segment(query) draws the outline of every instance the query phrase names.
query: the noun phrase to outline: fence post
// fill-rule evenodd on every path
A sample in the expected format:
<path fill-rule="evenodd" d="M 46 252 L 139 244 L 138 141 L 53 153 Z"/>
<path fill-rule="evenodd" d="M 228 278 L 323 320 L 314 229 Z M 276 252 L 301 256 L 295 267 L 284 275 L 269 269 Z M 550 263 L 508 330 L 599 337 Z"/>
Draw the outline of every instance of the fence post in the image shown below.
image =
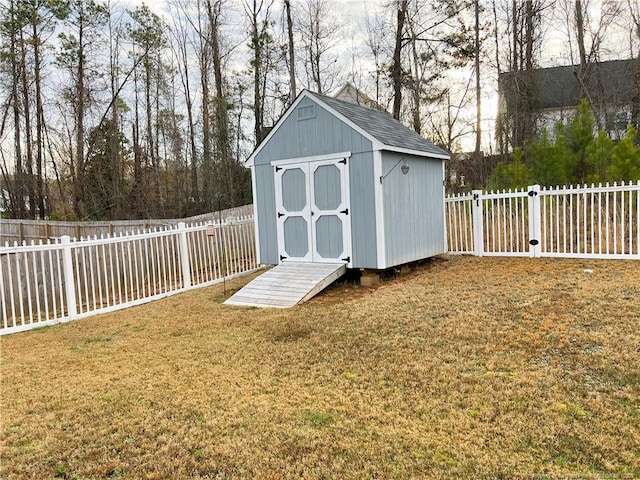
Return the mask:
<path fill-rule="evenodd" d="M 71 239 L 69 235 L 64 235 L 61 237 L 61 241 L 63 248 L 63 272 L 67 305 L 68 320 L 74 320 L 77 315 L 77 305 L 75 287 L 74 282 L 73 265 L 71 243 Z"/>
<path fill-rule="evenodd" d="M 180 252 L 181 263 L 183 280 L 183 288 L 187 289 L 192 286 L 191 271 L 190 267 L 188 246 L 187 237 L 186 226 L 185 222 L 179 222 L 178 225 Z"/>
<path fill-rule="evenodd" d="M 539 257 L 541 252 L 541 219 L 540 196 L 540 185 L 533 185 L 528 187 L 528 191 L 529 233 L 530 257 Z"/>
<path fill-rule="evenodd" d="M 474 256 L 483 256 L 484 250 L 484 240 L 483 209 L 483 205 L 482 190 L 472 190 L 472 211 L 473 233 Z"/>

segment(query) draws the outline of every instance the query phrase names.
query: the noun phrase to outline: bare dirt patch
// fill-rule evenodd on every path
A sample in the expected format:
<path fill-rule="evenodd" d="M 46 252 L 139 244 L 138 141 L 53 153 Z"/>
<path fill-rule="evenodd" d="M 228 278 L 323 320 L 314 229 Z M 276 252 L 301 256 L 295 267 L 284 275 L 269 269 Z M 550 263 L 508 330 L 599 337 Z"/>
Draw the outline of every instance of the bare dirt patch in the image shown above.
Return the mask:
<path fill-rule="evenodd" d="M 530 478 L 535 474 L 640 475 L 640 266 L 639 262 L 443 257 L 399 278 L 391 278 L 375 289 L 340 283 L 301 307 L 283 310 L 262 310 L 224 306 L 221 286 L 194 291 L 140 307 L 41 330 L 4 337 L 1 341 L 1 478 L 138 478 Z M 232 290 L 247 282 L 247 278 L 230 282 Z"/>

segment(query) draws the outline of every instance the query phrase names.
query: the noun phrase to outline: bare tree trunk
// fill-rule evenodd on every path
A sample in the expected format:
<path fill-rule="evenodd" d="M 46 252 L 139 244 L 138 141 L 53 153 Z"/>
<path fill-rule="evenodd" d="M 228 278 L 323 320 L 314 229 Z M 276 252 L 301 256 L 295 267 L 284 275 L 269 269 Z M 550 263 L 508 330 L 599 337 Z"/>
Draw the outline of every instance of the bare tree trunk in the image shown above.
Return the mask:
<path fill-rule="evenodd" d="M 528 0 L 521 4 L 516 1 L 512 3 L 513 37 L 512 65 L 513 70 L 507 87 L 513 100 L 513 106 L 509 116 L 512 123 L 511 128 L 512 133 L 511 142 L 512 147 L 522 147 L 525 141 L 533 138 L 535 123 L 535 114 L 538 108 L 538 102 L 539 94 L 534 73 L 534 49 L 536 42 L 539 38 L 539 34 L 536 30 L 536 22 L 542 9 L 539 1 Z"/>
<path fill-rule="evenodd" d="M 584 39 L 584 27 L 583 12 L 582 7 L 581 0 L 575 0 L 575 13 L 576 25 L 578 41 L 578 45 L 580 60 L 580 65 L 582 72 L 586 67 L 587 61 L 586 57 L 586 53 Z"/>
<path fill-rule="evenodd" d="M 295 68 L 294 38 L 293 35 L 293 24 L 291 14 L 291 9 L 290 0 L 284 0 L 286 12 L 287 21 L 288 43 L 289 74 L 290 84 L 289 104 L 292 104 L 297 95 L 296 83 Z"/>
<path fill-rule="evenodd" d="M 191 97 L 190 88 L 188 82 L 187 82 L 185 91 L 187 107 L 188 127 L 190 153 L 191 157 L 189 166 L 190 172 L 190 198 L 192 202 L 195 201 L 198 196 L 198 172 L 197 168 L 198 164 L 197 157 L 197 151 L 195 141 L 195 127 L 193 117 L 193 101 Z"/>
<path fill-rule="evenodd" d="M 525 22 L 526 26 L 525 33 L 525 42 L 526 46 L 525 55 L 525 70 L 529 71 L 533 69 L 533 56 L 534 34 L 534 13 L 533 4 L 532 0 L 527 0 L 525 3 Z"/>
<path fill-rule="evenodd" d="M 422 81 L 419 64 L 416 43 L 416 37 L 411 21 L 409 25 L 411 35 L 412 57 L 413 62 L 412 87 L 413 102 L 412 113 L 412 122 L 414 131 L 421 135 L 422 127 L 421 114 L 420 110 L 421 102 L 421 95 Z"/>
<path fill-rule="evenodd" d="M 142 163 L 142 151 L 140 143 L 140 122 L 138 88 L 138 71 L 134 66 L 134 121 L 132 125 L 133 148 L 134 158 L 134 178 L 132 190 L 136 213 L 136 217 L 142 217 L 144 213 L 143 207 L 145 200 L 143 192 Z M 134 59 L 135 57 L 135 45 L 134 47 Z"/>
<path fill-rule="evenodd" d="M 497 75 L 499 80 L 502 73 L 500 59 L 500 47 L 499 49 L 500 42 L 498 25 L 498 17 L 497 13 L 496 0 L 492 1 L 494 25 L 495 56 Z M 501 155 L 505 153 L 506 149 L 504 142 L 504 113 L 502 110 L 502 102 L 499 102 L 499 107 L 496 123 L 496 139 L 498 147 L 498 150 Z"/>
<path fill-rule="evenodd" d="M 42 103 L 41 72 L 40 43 L 40 39 L 35 20 L 33 21 L 34 66 L 36 105 L 36 176 L 35 201 L 37 208 L 39 218 L 44 219 L 46 215 L 45 208 L 43 173 L 43 153 L 44 143 L 43 132 L 44 116 Z"/>
<path fill-rule="evenodd" d="M 155 78 L 155 88 L 154 111 L 155 117 L 153 122 L 154 128 L 154 143 L 155 149 L 153 157 L 156 163 L 154 171 L 156 187 L 156 192 L 158 199 L 156 210 L 156 216 L 158 211 L 161 217 L 166 217 L 166 189 L 161 180 L 161 170 L 167 168 L 166 161 L 163 167 L 162 163 L 162 158 L 160 155 L 160 143 L 159 139 L 160 131 L 160 96 L 162 64 L 160 56 L 158 52 L 156 58 Z"/>
<path fill-rule="evenodd" d="M 512 0 L 512 25 L 513 33 L 512 60 L 512 65 L 511 69 L 514 73 L 519 70 L 519 65 L 518 58 L 519 60 L 518 49 L 519 30 L 518 19 L 518 0 Z"/>
<path fill-rule="evenodd" d="M 175 31 L 177 55 L 180 75 L 184 93 L 187 113 L 188 135 L 188 143 L 190 158 L 188 165 L 190 181 L 189 196 L 190 203 L 189 208 L 191 208 L 191 204 L 197 200 L 198 196 L 198 171 L 197 152 L 195 138 L 195 129 L 193 109 L 193 102 L 190 79 L 187 46 L 187 35 L 182 24 L 179 31 Z"/>
<path fill-rule="evenodd" d="M 12 89 L 14 129 L 15 164 L 14 183 L 14 187 L 10 189 L 12 215 L 18 218 L 24 218 L 25 214 L 25 207 L 24 200 L 25 196 L 22 148 L 20 113 L 20 101 L 18 89 L 18 83 L 20 79 L 26 73 L 22 69 L 22 62 L 18 62 L 16 20 L 14 15 L 11 16 L 12 22 L 10 44 L 10 55 L 12 71 Z M 11 11 L 15 12 L 15 3 L 11 2 Z"/>
<path fill-rule="evenodd" d="M 25 125 L 26 158 L 25 159 L 27 177 L 26 182 L 22 182 L 22 188 L 23 196 L 18 200 L 23 204 L 25 198 L 24 191 L 26 185 L 26 197 L 28 197 L 29 206 L 29 210 L 28 214 L 29 218 L 33 218 L 35 213 L 36 207 L 34 195 L 33 180 L 33 164 L 31 110 L 30 103 L 30 95 L 29 86 L 27 78 L 26 43 L 21 29 L 20 33 L 21 53 L 22 93 L 23 112 Z"/>
<path fill-rule="evenodd" d="M 227 198 L 225 199 L 228 204 L 233 202 L 233 196 L 235 192 L 235 182 L 231 170 L 232 159 L 230 154 L 229 141 L 229 134 L 227 110 L 227 102 L 224 93 L 224 81 L 222 71 L 222 57 L 219 42 L 219 28 L 218 19 L 220 12 L 220 2 L 216 5 L 218 9 L 214 26 L 212 38 L 213 56 L 212 60 L 214 72 L 215 87 L 216 91 L 215 100 L 215 109 L 217 140 L 217 148 L 219 160 L 225 168 L 226 174 Z"/>
<path fill-rule="evenodd" d="M 321 94 L 323 93 L 320 62 L 321 58 L 319 40 L 319 35 L 320 23 L 319 14 L 316 10 L 315 14 L 315 18 L 311 20 L 312 29 L 315 23 L 315 33 L 312 38 L 311 57 L 311 66 L 313 79 L 316 85 L 316 91 Z"/>
<path fill-rule="evenodd" d="M 155 154 L 154 134 L 152 125 L 153 119 L 152 113 L 151 90 L 151 77 L 152 75 L 150 61 L 148 58 L 145 62 L 144 92 L 145 96 L 146 127 L 147 145 L 147 154 L 149 155 L 153 172 L 157 173 L 157 160 Z M 147 53 L 144 55 L 148 55 L 148 51 Z"/>
<path fill-rule="evenodd" d="M 216 139 L 216 162 L 220 166 L 225 177 L 223 184 L 224 190 L 219 197 L 224 196 L 224 204 L 234 203 L 235 183 L 232 171 L 232 160 L 230 149 L 228 118 L 227 111 L 228 107 L 226 98 L 224 93 L 223 62 L 219 36 L 221 8 L 222 1 L 217 0 L 212 7 L 210 0 L 206 0 L 209 19 L 211 56 L 215 86 L 214 108 Z"/>
<path fill-rule="evenodd" d="M 479 12 L 480 8 L 479 4 L 479 0 L 475 0 L 474 4 L 475 22 L 474 31 L 475 29 L 474 52 L 474 63 L 476 82 L 476 130 L 475 153 L 477 159 L 480 155 L 481 143 L 481 78 L 480 65 L 480 29 Z"/>
<path fill-rule="evenodd" d="M 110 76 L 111 106 L 112 130 L 110 138 L 111 150 L 111 157 L 110 162 L 112 173 L 112 182 L 110 186 L 111 192 L 111 207 L 108 215 L 110 219 L 117 219 L 122 218 L 123 212 L 122 186 L 123 182 L 118 139 L 120 128 L 118 113 L 119 106 L 117 101 L 118 91 L 118 54 L 119 42 L 117 36 L 117 32 L 114 36 L 113 26 L 110 20 L 108 25 L 109 31 L 110 53 Z"/>
<path fill-rule="evenodd" d="M 600 123 L 600 117 L 598 114 L 596 105 L 593 104 L 590 91 L 588 87 L 589 67 L 587 60 L 584 36 L 585 31 L 582 4 L 581 0 L 575 0 L 575 16 L 577 39 L 578 43 L 579 59 L 580 64 L 576 73 L 579 89 L 579 98 L 585 98 L 587 99 L 594 114 L 595 119 L 598 124 Z"/>
<path fill-rule="evenodd" d="M 213 178 L 214 172 L 212 148 L 211 147 L 211 127 L 210 98 L 210 60 L 211 42 L 213 14 L 211 3 L 207 0 L 206 5 L 208 21 L 205 34 L 201 33 L 202 39 L 200 49 L 200 74 L 202 94 L 202 131 L 203 135 L 202 140 L 203 144 L 202 165 L 202 199 L 208 209 L 213 210 Z M 204 31 L 201 26 L 200 31 Z"/>
<path fill-rule="evenodd" d="M 76 115 L 75 119 L 76 127 L 75 152 L 76 171 L 74 181 L 74 188 L 73 205 L 76 216 L 80 219 L 84 217 L 84 185 L 85 181 L 84 176 L 84 138 L 85 94 L 85 87 L 84 83 L 85 77 L 85 60 L 83 39 L 84 22 L 80 21 L 78 33 L 78 58 L 75 89 Z"/>
<path fill-rule="evenodd" d="M 475 32 L 474 45 L 474 62 L 476 85 L 476 114 L 475 157 L 476 166 L 481 170 L 482 177 L 484 178 L 484 171 L 482 158 L 481 146 L 482 126 L 481 122 L 482 118 L 481 97 L 481 82 L 480 59 L 480 9 L 479 0 L 475 0 L 474 4 L 475 24 L 474 28 Z"/>
<path fill-rule="evenodd" d="M 534 9 L 532 0 L 525 1 L 525 42 L 526 46 L 525 51 L 525 68 L 526 96 L 525 100 L 526 106 L 524 114 L 524 119 L 523 140 L 532 138 L 534 129 L 534 120 L 533 116 L 537 99 L 537 92 L 534 84 L 533 71 L 534 24 Z"/>
<path fill-rule="evenodd" d="M 402 99 L 402 81 L 403 79 L 401 62 L 402 58 L 401 52 L 402 48 L 402 39 L 407 8 L 407 0 L 402 0 L 397 12 L 397 20 L 394 52 L 393 57 L 392 80 L 394 89 L 393 118 L 398 119 L 400 118 L 400 114 Z"/>
<path fill-rule="evenodd" d="M 251 26 L 252 44 L 254 53 L 253 60 L 254 92 L 254 111 L 255 123 L 254 127 L 255 141 L 255 146 L 261 142 L 263 133 L 263 93 L 261 90 L 261 79 L 264 61 L 263 58 L 261 33 L 259 29 L 258 7 L 257 0 L 253 0 L 253 7 L 249 13 L 250 17 Z"/>

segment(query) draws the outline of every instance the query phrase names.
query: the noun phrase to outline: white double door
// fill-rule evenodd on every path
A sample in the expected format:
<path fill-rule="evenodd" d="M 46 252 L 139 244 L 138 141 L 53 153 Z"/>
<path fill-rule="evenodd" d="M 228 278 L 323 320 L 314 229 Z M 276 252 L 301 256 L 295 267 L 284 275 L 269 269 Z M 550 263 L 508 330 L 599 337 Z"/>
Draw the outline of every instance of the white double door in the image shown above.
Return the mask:
<path fill-rule="evenodd" d="M 348 158 L 335 158 L 327 160 L 283 164 L 275 166 L 275 179 L 278 246 L 280 261 L 302 261 L 315 262 L 350 263 L 351 238 L 349 197 Z"/>

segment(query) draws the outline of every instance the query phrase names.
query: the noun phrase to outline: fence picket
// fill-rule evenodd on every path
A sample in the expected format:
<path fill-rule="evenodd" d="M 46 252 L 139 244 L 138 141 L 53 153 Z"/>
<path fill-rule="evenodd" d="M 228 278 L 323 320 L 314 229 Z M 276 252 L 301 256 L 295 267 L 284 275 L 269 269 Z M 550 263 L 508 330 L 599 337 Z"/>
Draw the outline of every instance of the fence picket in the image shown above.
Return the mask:
<path fill-rule="evenodd" d="M 7 306 L 7 301 L 5 291 L 4 269 L 1 261 L 0 263 L 0 297 L 2 301 L 3 308 L 2 309 L 2 314 L 3 328 L 6 329 L 8 328 L 8 314 L 6 306 Z M 7 264 L 8 266 L 8 261 Z"/>
<path fill-rule="evenodd" d="M 40 261 L 40 267 L 42 279 L 44 308 L 45 311 L 44 316 L 45 319 L 49 317 L 48 293 L 48 289 L 46 272 L 44 258 L 44 251 L 42 248 L 39 253 Z M 39 321 L 42 319 L 41 312 L 39 312 Z M 0 291 L 4 288 L 0 285 Z M 38 300 L 38 305 L 40 310 L 39 298 Z M 42 242 L 39 243 L 42 245 Z"/>

